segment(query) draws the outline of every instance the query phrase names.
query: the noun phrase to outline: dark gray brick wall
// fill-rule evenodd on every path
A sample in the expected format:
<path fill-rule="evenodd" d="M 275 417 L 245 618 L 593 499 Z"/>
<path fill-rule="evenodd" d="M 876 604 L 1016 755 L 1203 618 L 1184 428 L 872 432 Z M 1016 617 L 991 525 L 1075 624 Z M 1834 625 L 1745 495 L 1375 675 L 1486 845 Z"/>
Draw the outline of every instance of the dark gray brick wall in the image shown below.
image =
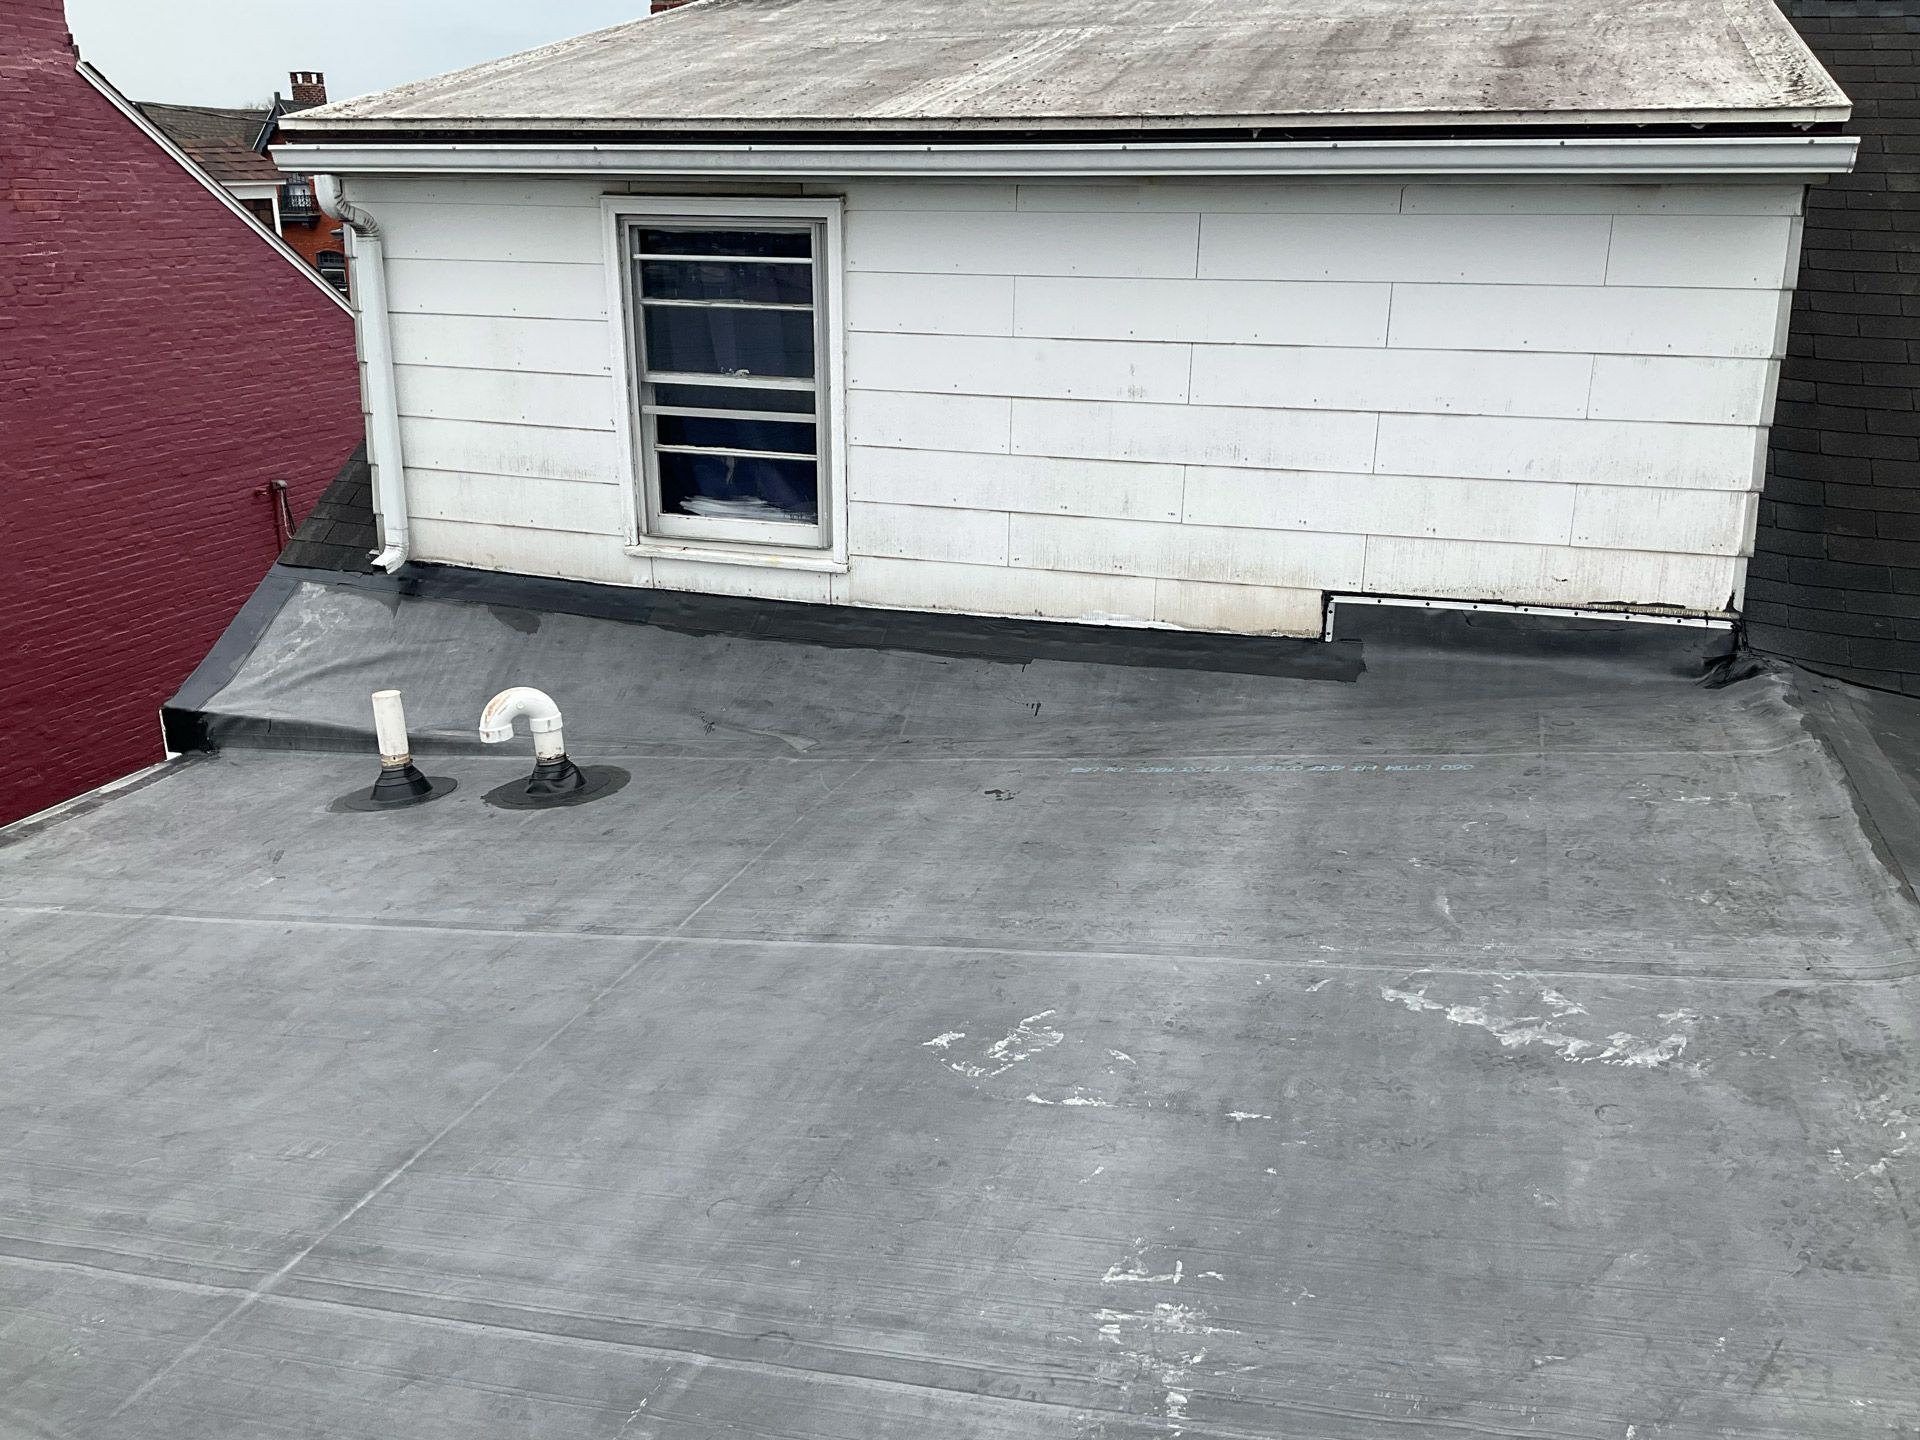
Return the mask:
<path fill-rule="evenodd" d="M 1801 270 L 1746 601 L 1749 641 L 1755 647 L 1863 683 L 1920 694 L 1920 390 L 1920 0 L 1780 0 L 1782 8 L 1855 102 L 1853 132 L 1863 138 L 1857 171 L 1810 190 Z"/>

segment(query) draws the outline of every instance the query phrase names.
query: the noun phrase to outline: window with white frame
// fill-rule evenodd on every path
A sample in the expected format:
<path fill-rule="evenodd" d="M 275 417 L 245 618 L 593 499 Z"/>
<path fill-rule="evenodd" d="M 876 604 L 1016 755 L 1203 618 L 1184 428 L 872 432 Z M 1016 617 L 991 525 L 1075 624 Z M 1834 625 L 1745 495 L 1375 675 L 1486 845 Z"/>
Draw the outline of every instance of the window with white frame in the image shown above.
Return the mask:
<path fill-rule="evenodd" d="M 666 206 L 616 213 L 616 237 L 623 264 L 641 538 L 683 545 L 822 550 L 831 545 L 831 349 L 827 316 L 830 206 L 793 203 L 759 212 L 746 201 L 735 214 L 716 211 L 709 201 L 690 213 Z"/>

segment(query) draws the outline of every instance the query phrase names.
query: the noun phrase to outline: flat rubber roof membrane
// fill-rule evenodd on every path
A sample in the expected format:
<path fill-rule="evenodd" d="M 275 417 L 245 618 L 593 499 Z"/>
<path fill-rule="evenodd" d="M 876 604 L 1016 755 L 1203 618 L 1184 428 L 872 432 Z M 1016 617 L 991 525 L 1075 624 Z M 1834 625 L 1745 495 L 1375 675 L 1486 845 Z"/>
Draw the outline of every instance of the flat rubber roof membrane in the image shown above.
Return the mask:
<path fill-rule="evenodd" d="M 268 1435 L 1073 1440 L 1161 1437 L 1792 1437 L 1903 1434 L 1920 1427 L 1916 910 L 1862 828 L 1845 774 L 1782 674 L 1701 688 L 1697 634 L 1502 648 L 1456 618 L 1446 644 L 1370 636 L 1357 680 L 1311 679 L 822 647 L 303 586 L 209 705 L 245 736 L 349 735 L 375 687 L 399 686 L 420 735 L 453 743 L 504 683 L 538 684 L 559 701 L 575 758 L 633 772 L 621 793 L 577 810 L 501 812 L 481 798 L 530 764 L 525 749 L 437 755 L 459 791 L 401 814 L 330 814 L 330 799 L 372 779 L 373 753 L 232 747 L 10 833 L 0 855 L 0 1433 L 165 1440 Z"/>

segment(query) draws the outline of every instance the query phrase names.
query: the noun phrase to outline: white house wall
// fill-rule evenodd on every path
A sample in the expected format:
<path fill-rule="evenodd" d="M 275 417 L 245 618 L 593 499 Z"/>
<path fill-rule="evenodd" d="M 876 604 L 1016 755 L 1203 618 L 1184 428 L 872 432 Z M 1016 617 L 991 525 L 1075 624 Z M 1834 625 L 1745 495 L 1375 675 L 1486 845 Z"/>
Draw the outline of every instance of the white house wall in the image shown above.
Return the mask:
<path fill-rule="evenodd" d="M 990 185 L 875 182 L 811 190 L 846 195 L 847 572 L 839 574 L 631 556 L 611 348 L 598 181 L 389 179 L 349 183 L 387 235 L 398 387 L 417 559 L 614 583 L 818 601 L 1268 633 L 1317 633 L 1324 591 L 1575 605 L 1633 604 L 1722 612 L 1740 592 L 1797 250 L 1801 193 L 1796 185 L 1318 184 L 1275 182 Z"/>

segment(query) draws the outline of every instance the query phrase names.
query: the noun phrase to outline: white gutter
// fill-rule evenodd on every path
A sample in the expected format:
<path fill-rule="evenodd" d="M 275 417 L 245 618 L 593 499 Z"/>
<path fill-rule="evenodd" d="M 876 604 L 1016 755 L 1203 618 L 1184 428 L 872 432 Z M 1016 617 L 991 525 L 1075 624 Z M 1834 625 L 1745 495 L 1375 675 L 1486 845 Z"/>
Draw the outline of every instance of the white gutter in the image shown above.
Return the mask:
<path fill-rule="evenodd" d="M 661 176 L 691 178 L 821 179 L 826 178 L 1087 178 L 1143 176 L 1479 176 L 1653 180 L 1671 177 L 1814 179 L 1851 170 L 1858 141 L 1852 136 L 1821 136 L 1571 139 L 1515 138 L 1033 144 L 766 145 L 760 144 L 647 145 L 624 142 L 527 143 L 457 142 L 426 143 L 290 142 L 274 147 L 282 166 L 306 172 Z"/>
<path fill-rule="evenodd" d="M 367 368 L 368 440 L 376 503 L 385 548 L 372 555 L 373 566 L 392 573 L 406 563 L 409 555 L 408 509 L 381 232 L 372 215 L 345 201 L 337 176 L 327 173 L 314 174 L 315 195 L 323 211 L 347 227 L 353 248 L 352 287 L 354 307 L 358 312 L 361 349 Z"/>

